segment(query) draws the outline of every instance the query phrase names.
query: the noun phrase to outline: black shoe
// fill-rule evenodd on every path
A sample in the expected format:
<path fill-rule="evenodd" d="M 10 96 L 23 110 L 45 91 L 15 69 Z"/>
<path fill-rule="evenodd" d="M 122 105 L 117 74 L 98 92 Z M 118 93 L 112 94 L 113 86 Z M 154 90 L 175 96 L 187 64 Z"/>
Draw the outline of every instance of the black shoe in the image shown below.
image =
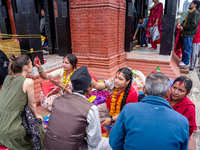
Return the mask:
<path fill-rule="evenodd" d="M 193 71 L 194 69 L 189 68 L 189 71 Z"/>

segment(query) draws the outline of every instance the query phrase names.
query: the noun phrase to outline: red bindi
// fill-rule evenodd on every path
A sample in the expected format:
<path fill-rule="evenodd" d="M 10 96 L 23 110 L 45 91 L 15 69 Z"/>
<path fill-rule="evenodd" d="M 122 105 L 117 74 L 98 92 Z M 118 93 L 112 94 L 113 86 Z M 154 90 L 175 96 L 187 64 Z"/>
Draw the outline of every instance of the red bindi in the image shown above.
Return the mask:
<path fill-rule="evenodd" d="M 66 61 L 67 57 L 66 58 L 65 56 L 64 61 Z"/>
<path fill-rule="evenodd" d="M 184 82 L 179 82 L 179 88 L 183 83 Z"/>
<path fill-rule="evenodd" d="M 118 75 L 120 75 L 120 72 L 118 72 Z"/>

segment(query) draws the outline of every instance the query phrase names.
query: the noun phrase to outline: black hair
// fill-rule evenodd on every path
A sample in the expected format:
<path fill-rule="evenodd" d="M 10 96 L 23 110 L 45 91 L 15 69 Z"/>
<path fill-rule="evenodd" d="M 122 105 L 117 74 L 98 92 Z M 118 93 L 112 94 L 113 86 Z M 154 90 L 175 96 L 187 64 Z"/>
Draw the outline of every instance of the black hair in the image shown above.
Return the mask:
<path fill-rule="evenodd" d="M 138 16 L 138 20 L 141 19 L 143 19 L 143 17 L 144 16 L 140 15 Z"/>
<path fill-rule="evenodd" d="M 119 73 L 117 72 L 123 73 L 123 75 L 126 80 L 126 81 L 130 81 L 128 85 L 126 87 L 124 95 L 122 100 L 121 109 L 121 111 L 126 103 L 126 101 L 131 85 L 132 87 L 132 77 L 133 73 L 132 73 L 131 69 L 124 67 L 120 69 L 116 72 Z"/>
<path fill-rule="evenodd" d="M 66 57 L 71 65 L 73 66 L 73 69 L 76 69 L 77 67 L 78 60 L 76 56 L 72 54 L 69 54 L 65 56 L 64 57 L 63 59 Z"/>
<path fill-rule="evenodd" d="M 15 55 L 11 53 L 10 55 L 9 53 L 9 59 L 10 57 L 11 61 L 9 64 L 9 69 L 8 67 L 9 73 L 7 74 L 12 75 L 14 75 L 16 73 L 20 73 L 23 71 L 23 67 L 26 65 L 29 65 L 30 63 L 30 58 L 26 55 L 18 55 L 16 58 Z"/>
<path fill-rule="evenodd" d="M 192 80 L 191 80 L 187 77 L 183 76 L 179 76 L 181 77 L 176 78 L 173 83 L 173 85 L 177 82 L 183 82 L 184 85 L 187 91 L 187 95 L 189 93 L 192 88 L 193 85 Z"/>
<path fill-rule="evenodd" d="M 138 96 L 138 102 L 140 102 L 144 97 L 145 99 L 145 94 L 141 94 L 139 95 Z"/>
<path fill-rule="evenodd" d="M 200 5 L 200 1 L 198 0 L 193 0 L 192 2 L 195 4 L 197 4 L 196 8 L 199 13 L 200 11 L 199 9 Z"/>
<path fill-rule="evenodd" d="M 84 92 L 79 94 L 85 94 L 86 93 L 88 88 L 91 87 L 92 87 L 92 82 L 82 91 Z"/>

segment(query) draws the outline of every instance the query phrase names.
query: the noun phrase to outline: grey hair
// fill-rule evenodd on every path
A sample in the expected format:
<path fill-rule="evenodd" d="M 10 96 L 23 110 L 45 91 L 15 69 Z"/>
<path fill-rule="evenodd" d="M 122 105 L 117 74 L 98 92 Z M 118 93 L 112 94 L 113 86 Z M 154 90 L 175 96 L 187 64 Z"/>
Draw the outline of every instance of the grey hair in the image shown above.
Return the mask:
<path fill-rule="evenodd" d="M 145 87 L 147 95 L 151 95 L 160 97 L 165 98 L 166 95 L 169 88 L 169 78 L 165 75 L 161 73 L 154 73 L 150 75 L 146 78 Z"/>

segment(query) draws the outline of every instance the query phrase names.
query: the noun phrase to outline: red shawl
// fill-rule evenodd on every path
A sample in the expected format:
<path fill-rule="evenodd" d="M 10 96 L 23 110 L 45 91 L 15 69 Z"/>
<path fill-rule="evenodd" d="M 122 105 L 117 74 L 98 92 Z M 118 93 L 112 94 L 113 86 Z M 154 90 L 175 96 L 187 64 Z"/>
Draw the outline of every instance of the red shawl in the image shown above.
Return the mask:
<path fill-rule="evenodd" d="M 134 82 L 130 88 L 126 101 L 126 105 L 127 103 L 131 103 L 138 102 L 138 97 L 139 93 L 137 85 L 136 85 Z M 111 104 L 112 94 L 108 94 L 110 95 L 107 95 L 107 102 L 106 100 L 107 105 L 107 109 L 110 111 Z M 117 102 L 120 96 L 121 92 L 116 96 L 116 105 L 117 103 Z"/>
<path fill-rule="evenodd" d="M 173 109 L 183 115 L 187 118 L 189 122 L 189 126 L 190 136 L 191 136 L 195 129 L 196 131 L 197 129 L 195 115 L 195 106 L 191 100 L 186 97 L 184 97 L 183 100 L 171 107 L 173 108 Z M 169 101 L 169 99 L 166 100 Z"/>

